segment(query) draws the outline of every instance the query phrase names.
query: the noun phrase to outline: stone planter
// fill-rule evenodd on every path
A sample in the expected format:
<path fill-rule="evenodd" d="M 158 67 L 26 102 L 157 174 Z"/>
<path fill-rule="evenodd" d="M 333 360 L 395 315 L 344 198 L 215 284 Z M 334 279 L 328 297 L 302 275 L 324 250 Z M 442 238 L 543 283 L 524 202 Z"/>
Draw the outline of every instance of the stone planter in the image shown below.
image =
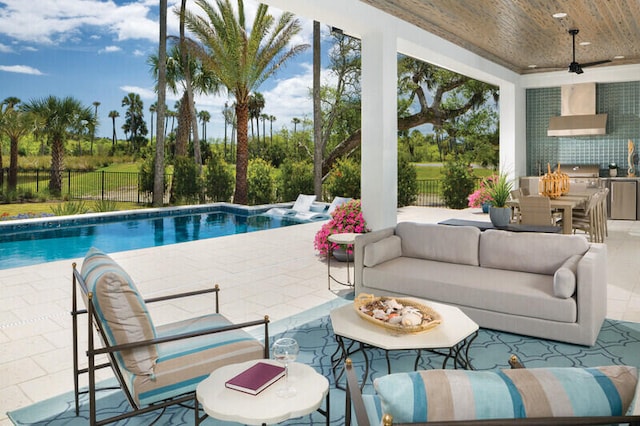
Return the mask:
<path fill-rule="evenodd" d="M 497 207 L 491 206 L 489 209 L 490 220 L 495 227 L 503 227 L 507 226 L 510 222 L 511 214 L 511 207 Z"/>

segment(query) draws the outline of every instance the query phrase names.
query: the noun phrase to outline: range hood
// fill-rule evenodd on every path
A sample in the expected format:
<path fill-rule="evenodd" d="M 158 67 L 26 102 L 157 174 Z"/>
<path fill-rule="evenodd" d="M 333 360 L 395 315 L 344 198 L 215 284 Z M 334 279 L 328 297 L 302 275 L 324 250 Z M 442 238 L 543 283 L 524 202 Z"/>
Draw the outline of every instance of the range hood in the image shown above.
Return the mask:
<path fill-rule="evenodd" d="M 568 85 L 561 87 L 561 116 L 550 118 L 547 135 L 557 137 L 602 135 L 606 134 L 606 130 L 607 114 L 596 114 L 596 87 L 595 83 L 586 83 L 582 84 Z"/>

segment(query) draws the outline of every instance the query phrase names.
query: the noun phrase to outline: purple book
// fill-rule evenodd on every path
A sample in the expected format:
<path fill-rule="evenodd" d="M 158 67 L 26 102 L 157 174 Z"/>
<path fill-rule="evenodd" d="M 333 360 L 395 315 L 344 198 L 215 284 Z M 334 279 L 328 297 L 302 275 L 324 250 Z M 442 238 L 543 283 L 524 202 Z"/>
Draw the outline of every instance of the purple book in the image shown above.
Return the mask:
<path fill-rule="evenodd" d="M 262 362 L 258 362 L 251 367 L 228 380 L 224 385 L 228 388 L 255 395 L 261 392 L 279 379 L 285 375 L 285 368 L 281 366 L 266 363 Z"/>

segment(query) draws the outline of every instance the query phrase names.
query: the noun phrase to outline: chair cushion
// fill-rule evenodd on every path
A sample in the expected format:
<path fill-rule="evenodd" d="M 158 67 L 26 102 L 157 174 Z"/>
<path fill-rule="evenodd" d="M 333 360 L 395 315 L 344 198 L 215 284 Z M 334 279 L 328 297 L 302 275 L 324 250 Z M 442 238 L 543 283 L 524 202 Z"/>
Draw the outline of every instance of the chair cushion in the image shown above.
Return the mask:
<path fill-rule="evenodd" d="M 567 259 L 561 267 L 555 272 L 553 280 L 553 289 L 555 297 L 565 298 L 565 299 L 570 297 L 575 293 L 576 285 L 576 276 L 578 264 L 582 257 L 581 255 L 575 255 Z"/>
<path fill-rule="evenodd" d="M 366 245 L 364 249 L 364 258 L 363 262 L 366 267 L 372 267 L 376 265 L 401 256 L 402 255 L 401 246 L 401 238 L 395 235 L 392 235 L 374 243 Z"/>
<path fill-rule="evenodd" d="M 154 369 L 155 375 L 152 377 L 141 375 L 126 374 L 130 391 L 137 403 L 142 406 L 162 400 L 194 391 L 199 383 L 216 369 L 225 365 L 263 358 L 264 354 L 263 345 L 244 330 L 233 330 L 193 338 L 158 344 L 158 358 Z M 212 314 L 160 326 L 156 329 L 159 337 L 169 336 L 222 327 L 233 324 L 221 314 Z"/>
<path fill-rule="evenodd" d="M 145 303 L 129 275 L 110 257 L 96 248 L 91 248 L 86 255 L 82 265 L 81 274 L 90 292 L 93 292 L 96 315 L 103 326 L 109 345 L 116 345 L 137 342 L 154 338 L 156 333 Z M 124 366 L 134 374 L 153 375 L 154 366 L 158 357 L 156 345 L 117 352 L 116 357 Z"/>
<path fill-rule="evenodd" d="M 606 366 L 590 368 L 573 368 L 569 367 L 522 369 L 490 371 L 436 370 L 392 374 L 375 379 L 374 386 L 380 400 L 381 412 L 391 414 L 395 422 L 401 423 L 434 421 L 571 416 L 605 416 L 626 415 L 634 396 L 638 379 L 636 366 Z"/>
<path fill-rule="evenodd" d="M 292 210 L 299 212 L 305 212 L 309 211 L 313 203 L 316 199 L 316 195 L 309 195 L 299 194 L 293 206 L 292 205 Z"/>

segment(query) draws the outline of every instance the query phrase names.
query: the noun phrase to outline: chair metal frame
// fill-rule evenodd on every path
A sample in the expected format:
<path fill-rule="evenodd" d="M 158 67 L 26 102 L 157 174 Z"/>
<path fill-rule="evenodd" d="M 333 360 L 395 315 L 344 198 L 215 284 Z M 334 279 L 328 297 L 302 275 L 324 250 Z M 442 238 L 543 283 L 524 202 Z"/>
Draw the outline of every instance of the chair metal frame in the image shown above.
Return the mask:
<path fill-rule="evenodd" d="M 254 326 L 264 325 L 264 343 L 263 358 L 269 358 L 269 333 L 268 329 L 269 317 L 265 315 L 264 319 L 234 324 L 223 327 L 209 329 L 158 338 L 132 343 L 117 345 L 109 345 L 103 325 L 96 315 L 93 296 L 74 262 L 73 266 L 72 287 L 72 315 L 75 412 L 78 417 L 80 408 L 79 399 L 80 393 L 89 393 L 89 418 L 91 426 L 104 425 L 128 418 L 166 408 L 172 405 L 189 403 L 193 405 L 195 422 L 198 426 L 208 415 L 199 416 L 200 409 L 195 390 L 194 391 L 142 407 L 138 406 L 126 385 L 116 357 L 116 352 L 157 344 L 186 339 Z M 97 420 L 96 391 L 105 389 L 96 389 L 96 371 L 107 367 L 111 367 L 119 384 L 119 388 L 124 392 L 132 411 Z M 219 287 L 217 283 L 213 288 L 206 289 L 146 299 L 146 304 L 212 293 L 215 293 L 215 313 L 219 313 Z M 79 368 L 79 319 L 80 315 L 87 315 L 87 327 L 88 338 L 86 354 L 88 361 L 88 368 Z M 88 391 L 81 391 L 79 382 L 81 374 L 88 374 Z M 86 309 L 79 308 L 78 297 L 78 287 L 86 303 Z M 108 362 L 97 364 L 95 358 L 105 354 L 108 358 Z M 103 345 L 96 345 L 94 334 L 96 330 Z"/>

